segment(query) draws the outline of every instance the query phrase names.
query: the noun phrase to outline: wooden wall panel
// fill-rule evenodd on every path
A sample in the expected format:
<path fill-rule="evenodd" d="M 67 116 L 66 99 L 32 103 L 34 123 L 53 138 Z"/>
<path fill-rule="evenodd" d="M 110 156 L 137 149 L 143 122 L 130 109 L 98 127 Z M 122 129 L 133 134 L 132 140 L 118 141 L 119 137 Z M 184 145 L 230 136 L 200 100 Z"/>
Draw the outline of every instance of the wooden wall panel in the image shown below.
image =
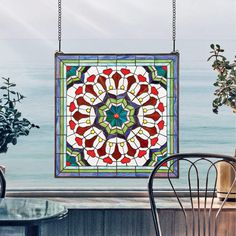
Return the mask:
<path fill-rule="evenodd" d="M 152 220 L 151 211 L 147 209 L 99 209 L 95 210 L 87 209 L 76 209 L 74 210 L 70 210 L 68 218 L 57 222 L 44 224 L 42 227 L 42 236 L 154 236 L 155 234 Z M 183 217 L 180 210 L 164 210 L 160 210 L 160 218 L 163 230 L 163 236 L 184 236 L 184 230 Z M 218 236 L 235 236 L 236 228 L 236 211 L 232 209 L 230 210 L 223 210 L 219 219 Z M 0 236 L 24 236 L 24 229 L 21 227 L 0 227 Z M 191 228 L 191 219 L 189 219 L 189 224 Z"/>
<path fill-rule="evenodd" d="M 69 215 L 69 235 L 72 236 L 99 236 L 103 236 L 104 234 L 104 214 L 105 214 L 103 210 L 70 210 Z"/>
<path fill-rule="evenodd" d="M 149 210 L 130 210 L 126 209 L 122 210 L 118 209 L 120 210 L 105 210 L 105 231 L 104 236 L 143 236 L 154 235 L 154 227 L 153 227 L 151 215 Z"/>
<path fill-rule="evenodd" d="M 1 225 L 0 230 L 0 236 L 24 236 L 24 227 L 2 227 Z"/>

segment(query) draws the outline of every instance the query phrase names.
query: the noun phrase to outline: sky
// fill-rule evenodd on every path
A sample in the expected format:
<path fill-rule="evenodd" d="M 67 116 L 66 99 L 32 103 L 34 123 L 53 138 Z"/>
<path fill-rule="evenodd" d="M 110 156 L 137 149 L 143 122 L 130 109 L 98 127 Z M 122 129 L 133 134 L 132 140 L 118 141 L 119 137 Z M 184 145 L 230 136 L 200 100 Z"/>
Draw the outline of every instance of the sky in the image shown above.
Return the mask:
<path fill-rule="evenodd" d="M 144 0 L 62 0 L 63 12 L 63 39 L 116 39 L 169 39 L 171 36 L 171 0 Z M 236 0 L 230 0 L 225 1 L 219 0 L 177 0 L 177 31 L 178 39 L 215 39 L 236 39 Z M 41 39 L 51 47 L 51 40 L 57 40 L 57 0 L 23 0 L 19 1 L 15 0 L 0 0 L 0 40 L 6 39 L 10 40 L 17 39 Z"/>
<path fill-rule="evenodd" d="M 172 0 L 166 0 L 79 0 L 62 0 L 62 52 L 69 52 L 94 53 L 147 53 L 168 52 L 172 52 L 172 31 L 171 27 L 172 23 Z M 0 57 L 0 65 L 8 67 L 12 64 L 39 66 L 53 65 L 53 54 L 58 49 L 57 34 L 57 0 L 23 0 L 19 1 L 15 0 L 0 0 L 0 50 L 4 57 Z M 210 43 L 220 43 L 226 50 L 226 56 L 233 58 L 235 54 L 236 34 L 236 0 L 177 0 L 177 40 L 176 47 L 182 54 L 182 60 L 187 67 L 193 62 L 199 64 L 208 56 Z"/>

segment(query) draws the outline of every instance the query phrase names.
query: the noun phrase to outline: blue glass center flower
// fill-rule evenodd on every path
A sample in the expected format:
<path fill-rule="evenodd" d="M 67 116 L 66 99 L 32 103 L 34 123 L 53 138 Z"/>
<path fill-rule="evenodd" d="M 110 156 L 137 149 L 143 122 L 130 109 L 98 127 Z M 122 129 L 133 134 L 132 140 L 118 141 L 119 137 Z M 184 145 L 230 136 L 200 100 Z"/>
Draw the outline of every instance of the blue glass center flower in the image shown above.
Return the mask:
<path fill-rule="evenodd" d="M 125 123 L 128 119 L 127 120 L 127 115 L 128 111 L 123 109 L 122 105 L 116 106 L 112 105 L 109 110 L 106 111 L 106 116 L 107 114 L 106 120 L 112 127 L 119 126 L 117 127 L 122 127 L 123 123 Z"/>

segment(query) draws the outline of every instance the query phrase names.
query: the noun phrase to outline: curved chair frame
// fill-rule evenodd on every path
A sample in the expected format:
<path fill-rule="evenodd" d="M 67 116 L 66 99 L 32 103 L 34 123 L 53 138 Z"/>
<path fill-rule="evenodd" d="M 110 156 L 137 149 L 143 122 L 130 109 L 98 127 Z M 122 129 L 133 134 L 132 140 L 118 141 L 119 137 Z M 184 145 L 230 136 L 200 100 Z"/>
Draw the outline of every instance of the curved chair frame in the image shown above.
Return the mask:
<path fill-rule="evenodd" d="M 183 154 L 175 154 L 168 157 L 159 162 L 154 168 L 149 178 L 148 185 L 149 196 L 152 214 L 154 223 L 155 231 L 157 236 L 162 236 L 160 222 L 156 206 L 153 190 L 153 181 L 158 170 L 163 164 L 173 160 L 173 163 L 169 167 L 168 174 L 167 178 L 177 200 L 183 213 L 185 221 L 185 235 L 187 236 L 190 231 L 193 236 L 197 235 L 200 236 L 201 230 L 203 230 L 203 235 L 212 235 L 217 236 L 217 221 L 220 213 L 236 181 L 236 158 L 229 156 L 215 154 L 195 153 L 185 153 Z M 170 169 L 175 162 L 182 161 L 180 160 L 187 161 L 190 165 L 188 172 L 188 183 L 191 207 L 192 216 L 192 224 L 193 226 L 191 231 L 187 222 L 187 215 L 186 211 L 176 190 L 171 180 L 170 173 Z M 216 194 L 216 185 L 218 177 L 218 171 L 216 167 L 216 164 L 221 162 L 226 162 L 231 165 L 232 169 L 234 170 L 235 176 L 233 183 L 231 186 L 229 191 L 219 207 L 215 215 L 214 222 L 213 232 L 211 232 L 211 221 L 213 205 Z M 204 161 L 208 162 L 209 166 L 206 175 L 204 193 L 204 215 L 203 228 L 204 229 L 200 229 L 201 224 L 200 219 L 200 199 L 199 172 L 196 164 L 200 161 Z M 211 195 L 210 203 L 210 207 L 208 210 L 208 217 L 207 214 L 207 201 L 209 193 L 208 185 L 209 183 L 209 174 L 212 168 L 215 170 L 214 187 L 213 191 Z M 191 178 L 190 174 L 193 169 L 196 173 L 197 190 L 195 195 L 197 195 L 197 207 L 194 207 L 193 199 L 194 197 Z M 194 234 L 196 230 L 199 234 Z M 212 160 L 215 159 L 216 161 Z M 197 212 L 194 211 L 197 210 Z"/>
<path fill-rule="evenodd" d="M 0 167 L 0 183 L 1 187 L 0 194 L 0 198 L 4 198 L 5 197 L 6 189 L 6 181 L 2 170 Z"/>

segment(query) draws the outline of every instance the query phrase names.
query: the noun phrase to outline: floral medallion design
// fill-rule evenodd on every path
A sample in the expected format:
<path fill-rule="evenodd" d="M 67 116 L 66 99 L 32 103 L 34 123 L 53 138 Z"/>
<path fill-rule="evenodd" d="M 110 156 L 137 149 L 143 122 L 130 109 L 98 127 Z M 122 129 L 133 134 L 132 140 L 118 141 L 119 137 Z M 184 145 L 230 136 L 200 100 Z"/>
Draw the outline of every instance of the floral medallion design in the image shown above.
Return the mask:
<path fill-rule="evenodd" d="M 57 115 L 59 128 L 58 133 L 61 131 L 63 125 L 63 134 L 58 137 L 58 145 L 63 142 L 63 148 L 58 146 L 57 157 L 60 172 L 59 175 L 63 172 L 65 176 L 118 176 L 123 177 L 127 176 L 136 177 L 148 176 L 154 164 L 169 153 L 174 152 L 177 135 L 176 130 L 170 127 L 175 125 L 176 118 L 173 110 L 168 109 L 168 105 L 177 110 L 177 106 L 174 103 L 176 94 L 174 94 L 175 78 L 170 78 L 171 67 L 170 63 L 143 65 L 111 65 L 111 63 L 96 65 L 87 62 L 81 65 L 81 60 L 76 63 L 71 58 L 71 63 L 64 64 L 58 69 L 60 73 L 59 77 L 63 75 L 64 79 L 58 78 L 58 87 L 60 96 L 56 102 L 58 110 L 62 116 Z M 173 137 L 173 143 L 168 151 L 168 139 Z M 65 108 L 62 115 L 62 109 L 61 105 L 62 101 Z M 63 59 L 58 60 L 59 66 Z M 173 87 L 169 89 L 169 95 L 167 86 Z"/>

